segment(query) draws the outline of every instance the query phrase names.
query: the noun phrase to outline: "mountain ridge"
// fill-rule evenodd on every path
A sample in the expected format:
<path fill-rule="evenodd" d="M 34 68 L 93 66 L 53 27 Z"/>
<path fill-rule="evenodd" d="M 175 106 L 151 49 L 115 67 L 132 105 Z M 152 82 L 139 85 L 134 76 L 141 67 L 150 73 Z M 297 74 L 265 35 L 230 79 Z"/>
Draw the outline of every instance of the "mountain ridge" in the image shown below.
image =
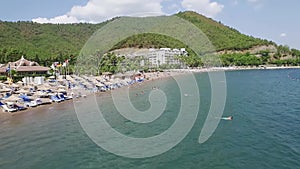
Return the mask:
<path fill-rule="evenodd" d="M 40 24 L 32 22 L 23 22 L 25 21 L 14 22 L 0 21 L 0 63 L 17 60 L 24 54 L 29 59 L 40 62 L 43 65 L 49 66 L 54 61 L 63 61 L 72 58 L 70 63 L 74 63 L 76 57 L 85 43 L 93 33 L 108 23 L 121 17 L 117 17 L 110 20 L 96 24 L 81 23 L 73 24 Z M 283 50 L 285 52 L 279 53 L 279 60 L 282 55 L 289 55 L 293 56 L 300 53 L 295 49 L 293 53 L 288 47 L 278 45 L 271 41 L 265 40 L 242 34 L 237 30 L 192 11 L 186 11 L 184 12 L 180 12 L 175 15 L 192 23 L 204 32 L 216 48 L 217 52 L 224 51 L 244 51 L 256 46 L 274 46 Z M 160 35 L 146 34 L 140 34 L 121 41 L 115 45 L 114 49 L 117 49 L 125 47 L 134 47 L 143 48 L 152 47 L 156 48 L 163 47 L 169 47 L 173 48 L 186 47 L 182 42 L 173 39 L 169 37 L 165 37 Z"/>

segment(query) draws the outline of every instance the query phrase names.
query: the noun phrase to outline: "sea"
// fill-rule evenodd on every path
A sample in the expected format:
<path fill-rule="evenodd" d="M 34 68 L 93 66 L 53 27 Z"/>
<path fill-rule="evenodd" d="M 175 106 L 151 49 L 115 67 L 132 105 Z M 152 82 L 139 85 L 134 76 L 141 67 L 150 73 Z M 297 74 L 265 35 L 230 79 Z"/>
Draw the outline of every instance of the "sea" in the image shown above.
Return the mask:
<path fill-rule="evenodd" d="M 281 70 L 251 70 L 229 71 L 225 72 L 226 79 L 219 82 L 226 86 L 226 98 L 224 110 L 222 117 L 233 116 L 233 120 L 218 120 L 216 128 L 210 137 L 205 142 L 200 144 L 198 139 L 206 121 L 212 104 L 212 87 L 209 73 L 194 73 L 198 88 L 193 95 L 200 95 L 198 113 L 194 120 L 187 121 L 181 126 L 190 125 L 191 127 L 181 140 L 169 149 L 148 157 L 143 157 L 152 145 L 153 149 L 166 143 L 146 145 L 144 149 L 130 145 L 131 150 L 138 148 L 136 156 L 118 154 L 100 145 L 105 142 L 114 142 L 113 138 L 98 142 L 85 130 L 79 118 L 76 106 L 80 105 L 80 99 L 34 108 L 18 114 L 1 116 L 0 125 L 0 169 L 7 169 L 132 169 L 248 169 L 258 168 L 279 169 L 300 169 L 300 69 L 283 69 Z M 106 122 L 117 132 L 132 138 L 149 138 L 169 130 L 177 121 L 184 97 L 194 96 L 181 94 L 180 86 L 174 78 L 165 78 L 130 86 L 128 98 L 132 106 L 142 113 L 153 106 L 148 99 L 153 90 L 163 92 L 163 97 L 168 101 L 159 117 L 148 123 L 140 123 L 129 120 L 119 113 L 109 92 L 87 97 L 93 97 Z M 126 147 L 127 143 L 121 140 L 118 145 L 111 147 L 116 149 L 121 146 Z M 86 105 L 86 114 L 91 113 L 88 109 L 92 106 Z"/>

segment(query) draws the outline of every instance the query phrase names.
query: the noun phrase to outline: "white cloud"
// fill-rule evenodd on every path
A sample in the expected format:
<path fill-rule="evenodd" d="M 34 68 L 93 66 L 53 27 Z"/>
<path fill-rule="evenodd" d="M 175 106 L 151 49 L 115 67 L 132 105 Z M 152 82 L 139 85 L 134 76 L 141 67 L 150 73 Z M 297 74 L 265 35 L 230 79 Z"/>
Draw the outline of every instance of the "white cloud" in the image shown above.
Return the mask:
<path fill-rule="evenodd" d="M 235 0 L 231 3 L 235 6 L 237 6 L 239 4 L 238 0 Z"/>
<path fill-rule="evenodd" d="M 192 10 L 200 13 L 206 16 L 210 17 L 214 17 L 222 11 L 224 7 L 225 6 L 216 2 L 211 2 L 211 0 L 183 0 L 182 3 L 182 7 L 187 10 Z"/>
<path fill-rule="evenodd" d="M 65 15 L 61 15 L 63 16 L 59 16 L 54 18 L 49 19 L 45 18 L 39 18 L 41 17 L 32 20 L 33 22 L 42 23 L 76 23 L 81 22 L 78 19 L 72 16 Z"/>
<path fill-rule="evenodd" d="M 247 0 L 252 3 L 256 3 L 260 1 L 261 0 Z"/>
<path fill-rule="evenodd" d="M 180 11 L 181 9 L 180 5 L 178 4 L 174 4 L 176 3 L 166 6 L 166 10 L 169 11 L 171 11 L 171 13 L 175 13 L 176 11 L 176 13 Z"/>
<path fill-rule="evenodd" d="M 288 35 L 286 33 L 282 33 L 281 32 L 280 37 L 286 37 Z"/>
<path fill-rule="evenodd" d="M 74 6 L 67 14 L 48 19 L 49 18 L 37 18 L 32 20 L 33 22 L 44 23 L 76 23 L 81 22 L 98 23 L 111 18 L 118 16 L 122 16 L 133 15 L 137 16 L 141 15 L 145 16 L 150 15 L 159 15 L 163 14 L 162 9 L 161 2 L 164 0 L 153 0 L 149 1 L 137 0 L 89 0 L 87 4 L 83 6 Z"/>
<path fill-rule="evenodd" d="M 263 7 L 264 5 L 264 1 L 266 0 L 248 0 L 248 1 L 252 6 L 253 4 L 254 9 L 259 9 Z"/>

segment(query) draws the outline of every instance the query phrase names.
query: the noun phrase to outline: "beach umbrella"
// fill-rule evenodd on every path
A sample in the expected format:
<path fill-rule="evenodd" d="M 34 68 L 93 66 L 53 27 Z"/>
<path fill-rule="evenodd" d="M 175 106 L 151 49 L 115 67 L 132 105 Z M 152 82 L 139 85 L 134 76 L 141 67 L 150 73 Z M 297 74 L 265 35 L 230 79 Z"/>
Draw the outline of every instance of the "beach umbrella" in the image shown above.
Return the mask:
<path fill-rule="evenodd" d="M 15 102 L 19 100 L 23 100 L 15 95 L 11 95 L 10 97 L 6 98 L 3 99 L 6 101 L 10 101 Z"/>
<path fill-rule="evenodd" d="M 78 86 L 76 86 L 71 89 L 73 90 L 80 90 L 82 89 Z"/>
<path fill-rule="evenodd" d="M 51 87 L 52 86 L 48 83 L 45 83 L 41 86 L 47 87 Z"/>
<path fill-rule="evenodd" d="M 52 89 L 54 86 L 49 85 L 51 84 L 45 83 L 37 88 L 39 89 L 37 90 L 43 90 Z"/>
<path fill-rule="evenodd" d="M 51 87 L 41 86 L 37 88 L 39 89 L 37 90 L 46 90 L 51 89 L 49 88 Z"/>
<path fill-rule="evenodd" d="M 75 83 L 76 81 L 72 78 L 73 79 L 69 79 L 69 80 L 71 83 Z"/>
<path fill-rule="evenodd" d="M 34 86 L 30 85 L 26 85 L 28 86 L 25 86 L 22 88 L 27 89 L 34 89 Z"/>
<path fill-rule="evenodd" d="M 104 84 L 100 83 L 96 83 L 96 86 L 101 87 L 106 86 Z"/>
<path fill-rule="evenodd" d="M 12 90 L 8 88 L 2 88 L 1 90 L 0 88 L 0 93 L 6 92 L 10 92 Z"/>
<path fill-rule="evenodd" d="M 12 87 L 16 88 L 20 86 L 16 84 L 12 84 L 11 87 Z"/>
<path fill-rule="evenodd" d="M 62 85 L 58 85 L 60 86 L 57 86 L 57 88 L 66 88 L 66 87 Z"/>
<path fill-rule="evenodd" d="M 58 79 L 57 82 L 63 82 L 65 80 L 61 79 Z"/>
<path fill-rule="evenodd" d="M 5 84 L 1 82 L 0 81 L 0 86 L 6 86 L 8 84 Z"/>
<path fill-rule="evenodd" d="M 61 88 L 56 91 L 58 92 L 63 92 L 63 93 L 67 91 L 65 89 L 61 89 Z"/>
<path fill-rule="evenodd" d="M 6 81 L 2 83 L 6 84 L 10 84 L 10 82 L 8 81 Z"/>
<path fill-rule="evenodd" d="M 22 85 L 24 83 L 22 81 L 18 81 L 17 84 Z"/>
<path fill-rule="evenodd" d="M 35 92 L 34 95 L 35 96 L 41 96 L 39 97 L 44 96 L 48 96 L 48 94 L 44 92 L 38 91 L 39 92 Z"/>
<path fill-rule="evenodd" d="M 55 76 L 49 76 L 51 77 L 47 77 L 50 79 L 55 79 Z"/>
<path fill-rule="evenodd" d="M 24 89 L 22 89 L 15 92 L 19 94 L 21 93 L 24 93 L 25 94 L 29 93 L 29 91 Z"/>
<path fill-rule="evenodd" d="M 112 85 L 113 83 L 109 81 L 103 83 L 106 85 Z"/>

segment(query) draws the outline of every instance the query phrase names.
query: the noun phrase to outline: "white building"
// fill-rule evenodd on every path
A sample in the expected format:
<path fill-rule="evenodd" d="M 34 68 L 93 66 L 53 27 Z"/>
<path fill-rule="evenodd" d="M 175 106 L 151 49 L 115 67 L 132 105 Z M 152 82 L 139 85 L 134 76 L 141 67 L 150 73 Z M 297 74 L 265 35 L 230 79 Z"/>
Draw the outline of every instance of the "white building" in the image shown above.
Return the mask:
<path fill-rule="evenodd" d="M 148 49 L 134 49 L 128 48 L 130 49 L 122 49 L 114 51 L 115 52 L 117 56 L 124 56 L 128 59 L 132 61 L 133 60 L 138 60 L 141 67 L 147 66 L 154 67 L 158 67 L 163 65 L 167 66 L 178 65 L 181 67 L 185 65 L 176 58 L 176 56 L 186 56 L 187 52 L 185 48 L 178 49 L 164 48 L 156 49 L 152 48 Z"/>
<path fill-rule="evenodd" d="M 178 65 L 183 64 L 175 57 L 178 56 L 183 55 L 187 55 L 185 48 L 178 49 L 164 48 L 156 49 L 151 48 L 149 51 L 147 58 L 149 59 L 149 63 L 153 66 L 157 66 L 157 67 L 161 65 Z"/>

